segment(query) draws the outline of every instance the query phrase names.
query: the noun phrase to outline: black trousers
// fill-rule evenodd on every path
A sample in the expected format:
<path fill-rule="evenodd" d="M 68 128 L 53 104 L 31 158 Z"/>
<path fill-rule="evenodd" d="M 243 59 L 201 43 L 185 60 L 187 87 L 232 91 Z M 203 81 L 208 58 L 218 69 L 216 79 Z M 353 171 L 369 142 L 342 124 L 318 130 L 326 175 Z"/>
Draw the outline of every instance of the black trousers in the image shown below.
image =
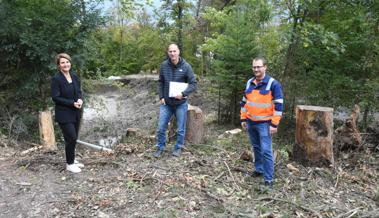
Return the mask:
<path fill-rule="evenodd" d="M 66 160 L 67 164 L 73 164 L 75 159 L 75 153 L 76 141 L 78 137 L 79 127 L 79 122 L 74 122 L 76 123 L 59 123 L 59 125 L 63 133 L 64 138 L 65 142 L 65 148 Z"/>

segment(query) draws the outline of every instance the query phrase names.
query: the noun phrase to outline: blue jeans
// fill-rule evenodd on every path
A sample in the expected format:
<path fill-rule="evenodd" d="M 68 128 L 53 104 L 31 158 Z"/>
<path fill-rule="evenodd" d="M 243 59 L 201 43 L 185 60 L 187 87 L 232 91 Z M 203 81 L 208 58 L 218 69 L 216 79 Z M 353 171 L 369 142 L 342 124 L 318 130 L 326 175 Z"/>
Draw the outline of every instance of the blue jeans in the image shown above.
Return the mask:
<path fill-rule="evenodd" d="M 273 182 L 274 176 L 274 164 L 272 146 L 272 141 L 270 133 L 270 122 L 254 123 L 248 119 L 247 124 L 247 129 L 250 140 L 254 154 L 255 158 L 255 170 L 258 172 L 263 173 L 264 180 L 268 182 Z"/>
<path fill-rule="evenodd" d="M 178 105 L 160 105 L 160 110 L 158 127 L 157 138 L 158 139 L 157 146 L 160 150 L 164 150 L 164 149 L 166 145 L 166 133 L 168 124 L 172 115 L 175 115 L 176 119 L 177 129 L 177 140 L 175 145 L 175 149 L 178 149 L 183 147 L 184 143 L 187 115 L 188 105 L 187 101 L 182 104 Z"/>

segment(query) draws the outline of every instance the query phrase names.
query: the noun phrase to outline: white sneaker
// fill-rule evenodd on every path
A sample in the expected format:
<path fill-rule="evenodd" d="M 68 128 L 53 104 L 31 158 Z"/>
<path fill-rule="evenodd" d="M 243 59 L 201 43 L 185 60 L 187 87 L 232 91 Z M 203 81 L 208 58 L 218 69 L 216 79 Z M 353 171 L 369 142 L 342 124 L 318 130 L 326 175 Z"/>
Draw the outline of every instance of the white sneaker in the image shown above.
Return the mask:
<path fill-rule="evenodd" d="M 66 170 L 67 170 L 73 173 L 77 173 L 81 172 L 81 169 L 75 164 L 67 164 L 66 166 Z"/>
<path fill-rule="evenodd" d="M 74 164 L 80 168 L 83 168 L 84 166 L 84 164 L 79 162 L 76 160 L 74 160 Z"/>

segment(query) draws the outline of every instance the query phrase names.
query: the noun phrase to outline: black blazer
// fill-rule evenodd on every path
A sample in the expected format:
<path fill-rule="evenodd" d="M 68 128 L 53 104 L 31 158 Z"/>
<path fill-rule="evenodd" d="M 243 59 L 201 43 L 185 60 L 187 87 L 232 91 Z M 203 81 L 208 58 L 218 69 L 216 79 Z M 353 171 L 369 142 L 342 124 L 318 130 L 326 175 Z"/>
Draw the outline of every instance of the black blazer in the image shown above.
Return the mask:
<path fill-rule="evenodd" d="M 82 99 L 82 95 L 80 82 L 76 74 L 72 72 L 70 72 L 71 77 L 74 91 L 73 93 L 68 90 L 70 85 L 63 74 L 63 73 L 59 72 L 51 79 L 51 93 L 52 99 L 55 104 L 55 121 L 59 123 L 72 123 L 80 121 L 80 109 L 74 108 L 74 104 L 78 99 Z"/>

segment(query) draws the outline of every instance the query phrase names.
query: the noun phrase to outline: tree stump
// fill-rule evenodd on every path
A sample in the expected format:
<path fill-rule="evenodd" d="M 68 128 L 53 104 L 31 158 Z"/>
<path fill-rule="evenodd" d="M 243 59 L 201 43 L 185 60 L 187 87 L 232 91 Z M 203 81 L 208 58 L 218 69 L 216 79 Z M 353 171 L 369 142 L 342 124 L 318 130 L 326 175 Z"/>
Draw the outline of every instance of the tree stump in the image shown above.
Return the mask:
<path fill-rule="evenodd" d="M 333 108 L 325 107 L 298 105 L 296 108 L 296 142 L 293 149 L 293 158 L 305 165 L 322 166 L 329 166 L 334 164 L 333 147 Z"/>
<path fill-rule="evenodd" d="M 46 110 L 39 113 L 39 129 L 41 145 L 42 145 L 44 150 L 50 151 L 57 150 L 57 146 L 54 133 L 54 129 L 53 124 L 51 112 L 50 110 Z"/>
<path fill-rule="evenodd" d="M 189 106 L 187 114 L 186 133 L 185 139 L 189 142 L 195 144 L 199 144 L 203 143 L 204 135 L 204 123 L 202 110 L 198 107 L 190 105 Z"/>
<path fill-rule="evenodd" d="M 190 105 L 188 105 L 187 117 L 186 130 L 185 140 L 188 142 L 195 144 L 200 144 L 203 142 L 204 138 L 204 123 L 202 110 L 198 107 Z M 168 141 L 171 142 L 175 140 L 176 140 L 176 120 L 174 116 L 173 116 L 170 121 L 168 128 L 169 130 L 168 137 Z"/>
<path fill-rule="evenodd" d="M 357 124 L 358 119 L 360 111 L 360 107 L 356 104 L 352 113 L 342 126 L 336 129 L 334 141 L 335 151 L 342 150 L 357 149 L 361 149 L 362 147 L 362 138 L 358 129 Z"/>

